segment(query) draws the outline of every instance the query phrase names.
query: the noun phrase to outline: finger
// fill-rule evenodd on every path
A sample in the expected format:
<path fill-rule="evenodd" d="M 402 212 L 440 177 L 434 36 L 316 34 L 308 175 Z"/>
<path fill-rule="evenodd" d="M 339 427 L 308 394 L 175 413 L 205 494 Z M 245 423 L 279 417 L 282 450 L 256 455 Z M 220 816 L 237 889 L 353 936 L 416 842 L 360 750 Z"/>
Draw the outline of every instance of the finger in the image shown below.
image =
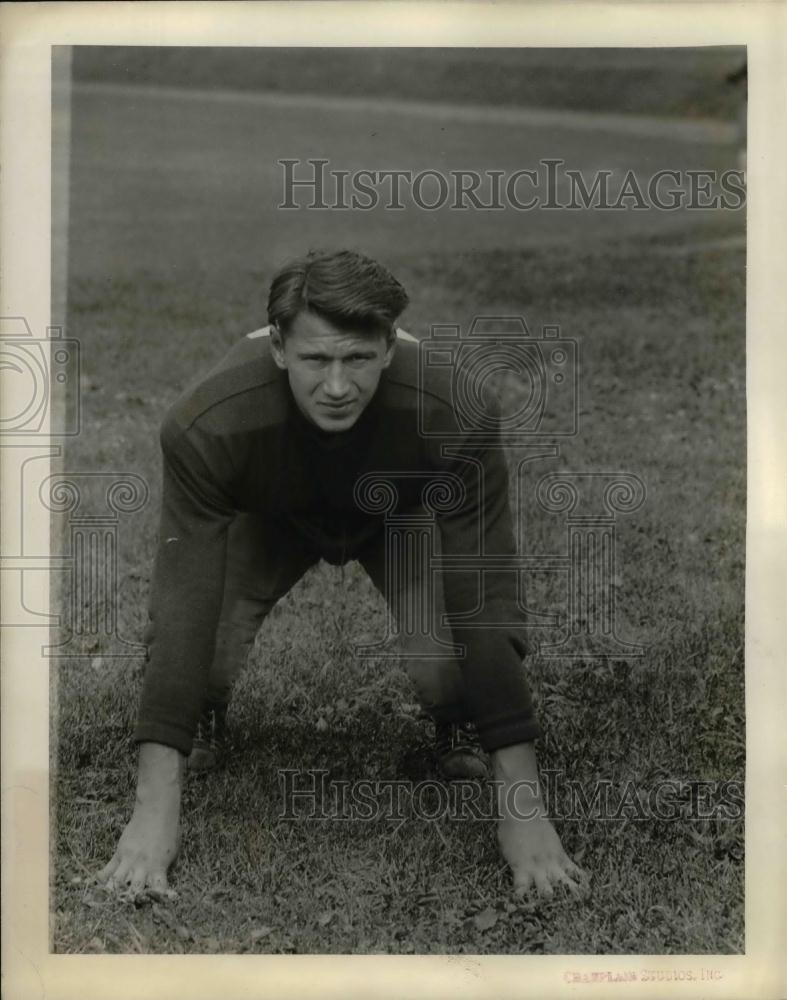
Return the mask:
<path fill-rule="evenodd" d="M 586 873 L 574 862 L 566 852 L 561 850 L 552 862 L 572 877 L 580 879 L 586 877 Z"/>
<path fill-rule="evenodd" d="M 107 882 L 108 889 L 121 889 L 127 881 L 131 865 L 130 861 L 123 859 L 120 862 L 115 871 Z"/>
<path fill-rule="evenodd" d="M 539 894 L 546 897 L 551 897 L 554 895 L 554 891 L 546 873 L 540 871 L 535 874 L 534 878 L 536 889 Z"/>
<path fill-rule="evenodd" d="M 133 896 L 139 895 L 144 889 L 147 881 L 147 872 L 145 868 L 141 867 L 136 867 L 130 874 L 129 894 Z"/>
<path fill-rule="evenodd" d="M 173 888 L 169 887 L 166 870 L 162 869 L 158 869 L 151 874 L 148 880 L 149 888 L 149 896 L 159 902 L 171 902 L 178 899 L 178 894 Z"/>
<path fill-rule="evenodd" d="M 102 882 L 106 882 L 115 871 L 120 863 L 120 857 L 115 853 L 108 863 L 97 873 L 96 878 Z"/>
<path fill-rule="evenodd" d="M 517 872 L 514 873 L 514 888 L 516 893 L 523 896 L 530 892 L 533 886 L 533 878 L 532 873 L 528 870 Z"/>
<path fill-rule="evenodd" d="M 577 865 L 570 859 L 566 857 L 563 864 L 563 868 L 570 875 L 581 882 L 585 882 L 589 881 L 590 877 L 589 873 Z"/>
<path fill-rule="evenodd" d="M 575 880 L 573 884 L 577 887 L 573 890 L 578 899 L 586 899 L 590 895 L 591 887 L 590 874 L 573 864 L 569 870 L 570 877 Z"/>
<path fill-rule="evenodd" d="M 564 869 L 556 865 L 551 868 L 548 874 L 553 884 L 564 886 L 573 893 L 577 893 L 580 887 L 578 883 L 572 880 L 568 875 Z"/>
<path fill-rule="evenodd" d="M 166 873 L 162 870 L 159 870 L 152 873 L 149 879 L 150 888 L 155 891 L 166 894 L 168 891 L 168 885 Z"/>

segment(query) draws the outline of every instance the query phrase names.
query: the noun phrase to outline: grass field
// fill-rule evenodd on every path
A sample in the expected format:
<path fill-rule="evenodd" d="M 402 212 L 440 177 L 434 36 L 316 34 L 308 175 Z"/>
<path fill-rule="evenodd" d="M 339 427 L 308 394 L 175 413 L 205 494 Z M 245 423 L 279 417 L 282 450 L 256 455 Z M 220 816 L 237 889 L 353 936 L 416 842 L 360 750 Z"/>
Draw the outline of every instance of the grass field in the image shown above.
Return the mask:
<path fill-rule="evenodd" d="M 74 89 L 68 334 L 81 340 L 83 431 L 67 447 L 68 470 L 134 472 L 150 483 L 150 502 L 120 524 L 118 617 L 121 636 L 140 641 L 146 617 L 160 494 L 158 426 L 169 403 L 239 337 L 264 323 L 267 286 L 279 259 L 312 244 L 351 245 L 380 257 L 403 281 L 413 300 L 402 324 L 422 338 L 434 322 L 468 324 L 476 314 L 525 314 L 532 330 L 554 322 L 580 343 L 581 432 L 532 475 L 558 470 L 619 470 L 637 474 L 648 487 L 644 507 L 619 521 L 617 591 L 620 636 L 648 647 L 644 658 L 610 662 L 531 658 L 526 666 L 546 733 L 540 749 L 542 766 L 585 788 L 606 779 L 619 799 L 629 781 L 645 796 L 659 781 L 744 781 L 745 291 L 743 212 L 609 213 L 302 213 L 281 217 L 275 157 L 328 155 L 336 166 L 518 168 L 555 154 L 582 170 L 733 167 L 734 149 L 661 138 L 537 128 L 516 131 L 480 121 L 444 126 L 441 121 L 379 115 L 373 123 L 308 107 L 293 111 L 156 95 L 155 84 L 339 92 L 360 74 L 374 93 L 419 99 L 523 102 L 523 80 L 533 106 L 729 117 L 717 79 L 736 64 L 740 53 L 705 49 L 688 59 L 673 51 L 646 63 L 630 52 L 573 55 L 513 54 L 489 62 L 481 50 L 462 63 L 472 92 L 458 89 L 454 54 L 393 64 L 373 52 L 336 65 L 319 53 L 304 78 L 294 78 L 284 53 L 261 64 L 204 55 L 197 74 L 191 57 L 119 53 L 94 50 L 74 58 L 79 81 L 149 84 L 146 93 Z M 53 948 L 57 952 L 734 953 L 744 948 L 743 820 L 567 820 L 558 825 L 566 847 L 593 875 L 586 897 L 539 902 L 513 899 L 488 821 L 331 822 L 281 819 L 280 768 L 327 769 L 334 780 L 428 778 L 428 725 L 419 716 L 406 677 L 394 664 L 354 659 L 352 644 L 382 632 L 385 608 L 357 564 L 340 571 L 323 564 L 309 573 L 264 623 L 230 711 L 234 750 L 226 770 L 186 781 L 182 854 L 173 872 L 177 901 L 126 901 L 104 893 L 91 878 L 110 857 L 134 801 L 135 749 L 131 739 L 143 669 L 142 660 L 110 660 L 99 644 L 57 664 L 53 726 Z M 526 545 L 532 554 L 563 551 L 565 522 L 529 503 L 524 511 Z M 565 607 L 561 580 L 533 572 L 528 578 L 530 605 L 544 612 Z"/>
<path fill-rule="evenodd" d="M 323 564 L 304 579 L 265 622 L 230 714 L 237 749 L 226 772 L 189 779 L 185 793 L 183 854 L 173 877 L 180 897 L 174 905 L 119 903 L 87 880 L 110 855 L 131 807 L 135 758 L 131 737 L 142 663 L 77 658 L 60 663 L 54 944 L 58 951 L 246 951 L 570 953 L 735 952 L 743 948 L 743 823 L 738 821 L 563 823 L 564 843 L 594 875 L 587 899 L 537 904 L 512 900 L 488 822 L 331 823 L 280 820 L 279 768 L 328 768 L 332 778 L 422 777 L 430 773 L 421 753 L 428 732 L 399 669 L 352 659 L 351 643 L 382 627 L 383 607 L 359 567 L 340 572 Z M 398 272 L 415 293 L 410 328 L 424 336 L 430 315 L 470 316 L 480 297 L 540 322 L 557 319 L 582 342 L 582 430 L 549 468 L 629 470 L 645 480 L 649 497 L 641 511 L 620 523 L 621 634 L 649 645 L 644 659 L 609 663 L 535 659 L 527 665 L 547 733 L 541 762 L 586 785 L 600 777 L 646 790 L 660 778 L 743 781 L 744 759 L 742 578 L 744 533 L 743 268 L 739 250 L 663 254 L 665 243 L 654 243 L 607 245 L 596 254 L 429 255 L 397 261 Z M 69 468 L 132 468 L 151 482 L 152 502 L 121 532 L 121 632 L 139 638 L 144 620 L 158 497 L 157 419 L 182 385 L 244 331 L 257 325 L 265 274 L 246 273 L 215 286 L 208 274 L 176 285 L 140 275 L 111 289 L 88 281 L 73 286 L 71 318 L 93 363 L 84 399 L 89 433 L 74 441 Z M 527 537 L 533 552 L 556 550 L 561 526 L 531 509 Z M 555 599 L 547 580 L 531 579 L 532 606 L 544 609 Z M 159 324 L 141 331 L 135 317 L 141 307 L 156 314 Z"/>
<path fill-rule="evenodd" d="M 427 99 L 484 105 L 513 105 L 668 116 L 732 119 L 737 113 L 736 89 L 725 84 L 725 74 L 738 69 L 746 57 L 744 47 L 703 47 L 688 49 L 476 48 L 256 49 L 201 49 L 94 46 L 76 49 L 74 63 L 76 81 L 107 81 L 145 85 L 357 95 Z"/>

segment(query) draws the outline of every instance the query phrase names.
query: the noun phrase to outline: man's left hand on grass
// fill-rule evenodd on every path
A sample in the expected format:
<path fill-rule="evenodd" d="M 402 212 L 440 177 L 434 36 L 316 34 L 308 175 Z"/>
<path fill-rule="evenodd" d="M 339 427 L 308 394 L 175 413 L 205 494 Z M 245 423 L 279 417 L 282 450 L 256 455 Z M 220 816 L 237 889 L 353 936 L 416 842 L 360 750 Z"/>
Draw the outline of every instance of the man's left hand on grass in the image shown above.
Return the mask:
<path fill-rule="evenodd" d="M 498 785 L 498 800 L 500 815 L 497 831 L 498 842 L 502 856 L 511 868 L 515 890 L 522 894 L 535 890 L 539 895 L 552 896 L 556 886 L 563 885 L 574 893 L 579 892 L 587 882 L 588 875 L 569 858 L 554 827 L 546 814 L 546 808 L 538 789 L 538 768 L 533 743 L 522 743 L 498 749 L 492 755 L 494 777 Z"/>

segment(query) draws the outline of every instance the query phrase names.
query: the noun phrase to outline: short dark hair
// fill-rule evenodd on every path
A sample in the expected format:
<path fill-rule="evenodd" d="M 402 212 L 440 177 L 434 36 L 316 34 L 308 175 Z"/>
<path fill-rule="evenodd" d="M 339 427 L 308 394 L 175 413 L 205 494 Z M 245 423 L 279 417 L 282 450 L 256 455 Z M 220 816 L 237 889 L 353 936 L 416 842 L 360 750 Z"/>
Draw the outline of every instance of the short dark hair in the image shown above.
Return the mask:
<path fill-rule="evenodd" d="M 285 336 L 297 314 L 305 310 L 315 313 L 335 325 L 368 335 L 393 334 L 395 321 L 410 302 L 403 285 L 381 264 L 355 251 L 341 250 L 337 251 L 311 251 L 305 256 L 288 262 L 275 275 L 271 284 L 268 301 L 268 321 Z"/>

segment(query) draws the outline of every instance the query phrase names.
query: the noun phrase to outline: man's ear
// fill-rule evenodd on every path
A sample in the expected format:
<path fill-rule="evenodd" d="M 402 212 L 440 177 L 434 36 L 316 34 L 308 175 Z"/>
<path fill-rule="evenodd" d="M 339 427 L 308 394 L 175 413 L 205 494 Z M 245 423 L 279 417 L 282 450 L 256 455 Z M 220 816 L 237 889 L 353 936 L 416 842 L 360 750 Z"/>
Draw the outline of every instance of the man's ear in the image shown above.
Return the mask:
<path fill-rule="evenodd" d="M 271 353 L 276 364 L 281 369 L 287 369 L 287 364 L 285 359 L 283 339 L 279 330 L 275 324 L 271 324 L 269 337 Z"/>
<path fill-rule="evenodd" d="M 396 330 L 393 326 L 390 332 L 386 337 L 386 351 L 382 367 L 387 368 L 390 364 L 393 358 L 397 340 Z"/>

